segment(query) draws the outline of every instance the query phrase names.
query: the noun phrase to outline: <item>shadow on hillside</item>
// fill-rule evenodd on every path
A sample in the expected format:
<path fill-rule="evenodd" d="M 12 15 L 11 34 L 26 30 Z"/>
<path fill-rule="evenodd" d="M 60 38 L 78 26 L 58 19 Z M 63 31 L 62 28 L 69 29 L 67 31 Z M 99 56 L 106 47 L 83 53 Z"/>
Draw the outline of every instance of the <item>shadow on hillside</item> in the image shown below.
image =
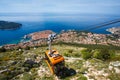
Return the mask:
<path fill-rule="evenodd" d="M 62 70 L 57 74 L 55 74 L 59 77 L 58 78 L 64 79 L 65 78 L 76 74 L 76 71 L 74 69 L 65 67 L 64 66 L 63 70 Z"/>
<path fill-rule="evenodd" d="M 24 67 L 26 72 L 30 71 L 30 69 L 39 67 L 40 65 L 40 63 L 36 63 L 35 61 L 31 60 L 27 60 L 23 63 L 23 67 Z"/>

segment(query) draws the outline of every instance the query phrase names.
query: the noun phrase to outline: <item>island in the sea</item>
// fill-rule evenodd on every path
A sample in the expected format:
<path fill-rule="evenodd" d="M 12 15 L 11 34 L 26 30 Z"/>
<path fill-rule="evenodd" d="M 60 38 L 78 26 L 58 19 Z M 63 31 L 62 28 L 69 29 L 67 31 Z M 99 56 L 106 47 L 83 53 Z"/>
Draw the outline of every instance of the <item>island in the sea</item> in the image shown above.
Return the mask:
<path fill-rule="evenodd" d="M 14 22 L 2 21 L 0 21 L 0 30 L 14 30 L 19 28 L 23 25 L 22 24 Z"/>

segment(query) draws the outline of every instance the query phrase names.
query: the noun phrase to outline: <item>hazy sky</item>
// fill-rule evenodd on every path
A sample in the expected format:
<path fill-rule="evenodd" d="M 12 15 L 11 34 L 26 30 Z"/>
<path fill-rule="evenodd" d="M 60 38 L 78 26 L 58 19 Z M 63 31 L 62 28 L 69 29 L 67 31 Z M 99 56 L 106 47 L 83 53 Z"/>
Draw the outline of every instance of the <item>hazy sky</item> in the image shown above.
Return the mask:
<path fill-rule="evenodd" d="M 17 13 L 15 12 L 20 13 L 65 13 L 74 14 L 78 13 L 80 14 L 87 13 L 91 13 L 108 14 L 118 14 L 119 16 L 120 12 L 120 0 L 0 0 L 0 13 Z"/>

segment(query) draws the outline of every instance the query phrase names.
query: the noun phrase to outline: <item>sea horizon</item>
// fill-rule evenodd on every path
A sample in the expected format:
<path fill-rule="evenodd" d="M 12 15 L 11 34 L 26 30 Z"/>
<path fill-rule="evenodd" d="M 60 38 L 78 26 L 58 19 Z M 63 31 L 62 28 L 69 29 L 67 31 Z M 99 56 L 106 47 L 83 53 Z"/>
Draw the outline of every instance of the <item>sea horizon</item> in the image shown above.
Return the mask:
<path fill-rule="evenodd" d="M 88 28 L 93 27 L 98 24 L 112 20 L 117 19 L 120 17 L 120 16 L 115 15 L 99 14 L 87 14 L 89 15 L 85 14 L 52 14 L 54 13 L 49 14 L 45 13 L 47 14 L 28 14 L 16 13 L 12 14 L 8 13 L 0 13 L 0 21 L 4 21 L 17 22 L 22 24 L 22 27 L 20 29 L 14 30 L 0 30 L 0 47 L 1 45 L 17 43 L 21 40 L 24 35 L 35 32 L 46 30 L 51 30 L 57 33 L 58 33 L 63 30 L 74 30 L 72 29 L 77 30 L 83 30 Z M 117 24 L 114 24 L 97 29 L 89 31 L 91 32 L 105 34 L 111 34 L 105 30 L 112 27 L 118 27 L 120 24 L 120 23 L 115 23 Z"/>

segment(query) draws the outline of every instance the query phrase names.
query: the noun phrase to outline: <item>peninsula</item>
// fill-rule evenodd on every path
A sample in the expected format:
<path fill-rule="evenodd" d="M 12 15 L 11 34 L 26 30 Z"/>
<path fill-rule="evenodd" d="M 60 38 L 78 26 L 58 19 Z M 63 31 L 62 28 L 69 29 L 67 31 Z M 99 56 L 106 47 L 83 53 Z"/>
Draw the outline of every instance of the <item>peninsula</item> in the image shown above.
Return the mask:
<path fill-rule="evenodd" d="M 88 32 L 84 32 L 72 30 L 67 30 L 69 31 L 62 31 L 57 35 L 55 40 L 54 43 L 58 43 L 61 42 L 71 44 L 69 43 L 75 44 L 79 44 L 77 45 L 81 44 L 88 45 L 93 45 L 97 46 L 98 45 L 102 45 L 106 46 L 106 47 L 111 45 L 114 46 L 120 47 L 120 42 L 119 35 L 117 38 L 116 35 L 108 34 L 99 34 Z M 50 30 L 44 30 L 46 31 L 41 31 L 28 34 L 24 36 L 24 38 L 25 39 L 29 38 L 30 40 L 24 42 L 24 40 L 23 41 L 17 44 L 9 44 L 2 46 L 6 49 L 15 49 L 20 47 L 21 48 L 25 48 L 29 46 L 29 47 L 33 47 L 42 45 L 46 45 L 47 43 L 47 39 L 49 34 L 56 33 Z"/>
<path fill-rule="evenodd" d="M 115 34 L 120 35 L 120 27 L 114 27 L 107 29 L 107 31 L 113 33 L 111 34 Z"/>
<path fill-rule="evenodd" d="M 19 28 L 23 25 L 22 24 L 14 22 L 2 21 L 0 21 L 0 30 L 14 30 Z"/>

